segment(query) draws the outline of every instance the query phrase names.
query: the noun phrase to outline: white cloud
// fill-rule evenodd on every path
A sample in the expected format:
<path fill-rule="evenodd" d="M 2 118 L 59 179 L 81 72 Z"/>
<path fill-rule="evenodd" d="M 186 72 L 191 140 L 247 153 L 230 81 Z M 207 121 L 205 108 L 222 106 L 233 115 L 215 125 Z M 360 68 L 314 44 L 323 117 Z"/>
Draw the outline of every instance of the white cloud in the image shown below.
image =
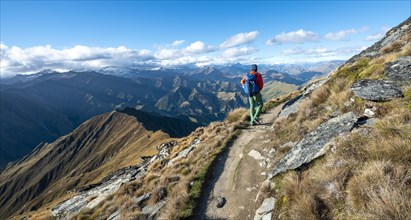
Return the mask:
<path fill-rule="evenodd" d="M 377 41 L 383 38 L 384 34 L 382 33 L 375 33 L 377 34 L 370 35 L 366 37 L 366 40 L 369 41 Z"/>
<path fill-rule="evenodd" d="M 252 47 L 244 47 L 240 48 L 230 48 L 224 51 L 222 55 L 224 57 L 237 57 L 242 56 L 249 55 L 256 52 L 257 50 L 256 48 Z"/>
<path fill-rule="evenodd" d="M 269 45 L 285 43 L 296 43 L 313 42 L 317 41 L 320 39 L 319 35 L 311 31 L 305 31 L 302 29 L 292 32 L 284 33 L 284 32 L 275 36 L 271 39 L 266 41 L 266 44 Z"/>
<path fill-rule="evenodd" d="M 368 29 L 368 27 L 363 27 L 359 29 L 351 29 L 343 30 L 336 32 L 331 32 L 326 34 L 325 37 L 326 39 L 331 40 L 337 41 L 346 40 L 349 35 L 352 35 L 367 31 Z"/>
<path fill-rule="evenodd" d="M 281 54 L 285 56 L 295 56 L 300 58 L 298 59 L 303 59 L 317 57 L 317 58 L 342 59 L 348 58 L 348 57 L 360 52 L 366 48 L 367 47 L 358 46 L 356 47 L 344 47 L 333 49 L 322 47 L 313 48 L 305 49 L 298 47 L 284 50 Z"/>
<path fill-rule="evenodd" d="M 174 41 L 171 45 L 174 47 L 178 46 L 184 43 L 186 41 L 184 40 L 178 40 Z"/>
<path fill-rule="evenodd" d="M 374 34 L 367 36 L 365 40 L 370 41 L 377 41 L 383 38 L 386 33 L 387 32 L 391 29 L 390 28 L 386 26 L 384 26 L 380 28 L 380 31 Z"/>
<path fill-rule="evenodd" d="M 227 48 L 249 43 L 255 40 L 259 33 L 258 31 L 254 31 L 250 32 L 240 33 L 231 37 L 225 41 L 221 44 L 220 45 L 221 48 Z"/>
<path fill-rule="evenodd" d="M 175 49 L 163 48 L 165 49 L 161 49 L 156 53 L 154 54 L 155 58 L 160 59 L 166 59 L 177 58 L 183 56 L 183 55 L 180 50 Z"/>
<path fill-rule="evenodd" d="M 295 47 L 297 48 L 293 48 L 287 49 L 283 51 L 282 50 L 282 55 L 290 55 L 301 54 L 305 53 L 305 50 L 299 47 Z"/>
<path fill-rule="evenodd" d="M 9 47 L 1 43 L 1 76 L 8 75 L 13 75 L 17 73 L 29 73 L 39 71 L 45 69 L 66 69 L 89 68 L 96 68 L 114 65 L 119 66 L 145 62 L 154 59 L 149 50 L 134 50 L 121 46 L 116 48 L 110 47 L 111 48 L 90 47 L 79 45 L 69 48 L 59 50 L 54 48 L 50 45 L 25 48 L 16 47 L 16 46 Z"/>
<path fill-rule="evenodd" d="M 200 41 L 196 41 L 185 48 L 183 50 L 184 53 L 189 54 L 198 54 L 211 52 L 216 50 L 214 48 L 213 46 L 206 46 L 204 42 Z"/>
<path fill-rule="evenodd" d="M 343 30 L 336 32 L 331 32 L 326 34 L 325 37 L 326 39 L 331 40 L 339 41 L 342 40 L 346 40 L 346 38 L 348 35 L 357 34 L 358 32 L 358 31 L 354 29 L 350 29 L 348 30 Z"/>

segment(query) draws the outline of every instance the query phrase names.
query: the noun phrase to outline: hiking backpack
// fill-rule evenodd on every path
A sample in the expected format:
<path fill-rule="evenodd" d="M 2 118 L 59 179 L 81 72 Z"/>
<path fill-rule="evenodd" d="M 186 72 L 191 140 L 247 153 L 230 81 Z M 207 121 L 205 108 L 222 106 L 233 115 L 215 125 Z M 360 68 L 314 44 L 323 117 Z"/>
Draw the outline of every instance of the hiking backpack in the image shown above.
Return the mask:
<path fill-rule="evenodd" d="M 258 74 L 250 74 L 248 73 L 245 78 L 245 82 L 243 86 L 243 88 L 246 94 L 250 97 L 251 97 L 258 93 L 260 90 L 256 82 L 256 75 Z"/>

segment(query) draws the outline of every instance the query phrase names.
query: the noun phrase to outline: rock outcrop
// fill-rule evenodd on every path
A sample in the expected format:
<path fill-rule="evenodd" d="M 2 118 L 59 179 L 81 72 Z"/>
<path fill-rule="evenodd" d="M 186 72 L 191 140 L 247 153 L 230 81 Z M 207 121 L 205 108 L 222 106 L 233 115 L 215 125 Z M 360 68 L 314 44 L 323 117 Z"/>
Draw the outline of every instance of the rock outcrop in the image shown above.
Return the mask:
<path fill-rule="evenodd" d="M 360 80 L 354 83 L 351 89 L 354 92 L 355 96 L 368 100 L 375 101 L 386 101 L 403 96 L 400 86 L 396 82 L 389 80 L 370 80 Z"/>
<path fill-rule="evenodd" d="M 146 216 L 148 216 L 144 219 L 153 220 L 154 220 L 157 214 L 161 209 L 162 208 L 166 205 L 166 201 L 162 201 L 157 203 L 153 205 L 151 205 L 145 206 L 142 210 L 142 214 Z"/>
<path fill-rule="evenodd" d="M 52 215 L 58 219 L 68 219 L 72 216 L 78 213 L 85 208 L 89 208 L 91 209 L 95 207 L 110 195 L 117 191 L 122 184 L 138 178 L 145 174 L 149 165 L 155 161 L 169 156 L 172 148 L 177 145 L 177 141 L 174 140 L 166 142 L 157 147 L 159 153 L 151 157 L 142 157 L 143 161 L 137 165 L 121 169 L 105 177 L 100 183 L 87 186 L 78 189 L 78 195 L 61 203 L 52 209 Z M 164 206 L 165 202 L 163 202 L 151 207 L 143 208 L 149 217 L 150 218 L 154 218 L 155 214 Z M 149 193 L 136 198 L 135 202 L 137 206 L 141 206 L 143 202 L 147 200 L 152 195 Z M 111 214 L 110 219 L 119 219 L 119 210 Z M 159 190 L 160 195 L 156 195 L 164 199 L 165 188 L 164 190 Z M 198 145 L 199 141 L 197 138 L 190 147 L 194 147 Z M 184 150 L 184 152 L 179 153 L 186 156 L 190 151 Z"/>
<path fill-rule="evenodd" d="M 270 198 L 265 199 L 260 207 L 256 210 L 256 214 L 255 215 L 254 220 L 271 220 L 272 216 L 272 213 L 271 213 L 275 206 L 276 199 L 274 197 L 270 197 Z"/>
<path fill-rule="evenodd" d="M 357 116 L 352 112 L 348 112 L 338 117 L 330 119 L 330 120 L 322 124 L 316 129 L 312 132 L 307 135 L 289 151 L 287 155 L 283 158 L 280 161 L 275 167 L 273 171 L 268 175 L 268 179 L 270 179 L 276 175 L 287 170 L 294 169 L 299 167 L 304 164 L 309 162 L 322 155 L 326 152 L 327 145 L 332 139 L 336 137 L 342 133 L 350 131 L 354 126 L 357 121 Z"/>
<path fill-rule="evenodd" d="M 397 40 L 411 31 L 411 17 L 409 17 L 409 18 L 400 24 L 389 31 L 385 36 L 385 37 L 380 40 L 370 47 L 363 51 L 359 54 L 354 56 L 347 61 L 347 63 L 353 63 L 358 60 L 362 58 L 373 58 L 377 57 L 381 55 L 381 51 L 385 46 L 393 44 Z"/>
<path fill-rule="evenodd" d="M 121 172 L 117 172 L 108 176 L 111 178 L 105 178 L 101 183 L 92 185 L 88 187 L 81 189 L 79 193 L 74 197 L 63 202 L 58 205 L 51 210 L 53 216 L 54 216 L 58 219 L 70 219 L 70 217 L 78 213 L 85 208 L 89 208 L 91 209 L 97 207 L 97 205 L 119 189 L 122 184 L 128 182 L 141 176 L 146 173 L 146 168 L 150 162 L 145 161 L 140 164 L 126 169 L 122 169 Z"/>
<path fill-rule="evenodd" d="M 282 110 L 279 115 L 277 119 L 278 120 L 286 118 L 292 113 L 294 113 L 298 111 L 298 108 L 305 98 L 309 95 L 316 89 L 323 85 L 324 83 L 328 81 L 328 79 L 322 79 L 324 80 L 320 80 L 313 83 L 305 89 L 304 93 L 285 103 Z"/>
<path fill-rule="evenodd" d="M 393 62 L 390 62 L 385 64 L 384 75 L 391 79 L 400 83 L 406 82 L 407 81 L 411 81 L 411 56 L 406 56 L 408 57 L 402 57 Z"/>
<path fill-rule="evenodd" d="M 190 152 L 195 149 L 200 142 L 200 140 L 199 139 L 195 139 L 192 145 L 191 145 L 177 154 L 178 155 L 173 158 L 168 162 L 168 166 L 169 166 L 173 165 L 175 161 L 179 160 L 179 159 L 187 157 Z"/>

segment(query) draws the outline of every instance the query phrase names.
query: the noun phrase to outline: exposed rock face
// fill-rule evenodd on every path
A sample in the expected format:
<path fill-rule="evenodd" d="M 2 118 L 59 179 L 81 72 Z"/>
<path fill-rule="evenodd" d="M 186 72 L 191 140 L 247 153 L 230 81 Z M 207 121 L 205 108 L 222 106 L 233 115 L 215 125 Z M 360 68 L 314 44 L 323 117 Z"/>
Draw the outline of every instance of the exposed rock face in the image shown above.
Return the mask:
<path fill-rule="evenodd" d="M 298 111 L 299 104 L 300 105 L 303 101 L 304 99 L 316 89 L 323 85 L 324 83 L 328 81 L 328 79 L 323 79 L 325 80 L 320 80 L 316 82 L 315 82 L 308 87 L 306 89 L 304 93 L 285 103 L 282 110 L 279 115 L 277 119 L 277 120 L 286 118 L 292 113 L 294 113 Z"/>
<path fill-rule="evenodd" d="M 117 172 L 109 176 L 111 178 L 105 178 L 101 183 L 93 185 L 81 190 L 78 195 L 77 195 L 72 198 L 61 203 L 52 209 L 52 215 L 60 219 L 69 219 L 69 217 L 78 213 L 85 208 L 89 208 L 91 209 L 95 207 L 104 200 L 110 195 L 117 191 L 122 184 L 138 177 L 142 176 L 146 171 L 147 162 L 144 162 L 136 166 L 121 170 L 121 172 Z"/>
<path fill-rule="evenodd" d="M 152 193 L 146 193 L 148 194 L 144 194 L 135 199 L 134 203 L 135 202 L 138 206 L 142 206 L 140 205 L 145 201 L 150 198 L 151 194 Z"/>
<path fill-rule="evenodd" d="M 409 18 L 397 26 L 392 29 L 388 32 L 387 33 L 384 38 L 377 42 L 375 44 L 363 51 L 359 54 L 354 56 L 347 61 L 347 63 L 352 63 L 364 57 L 373 58 L 378 56 L 381 55 L 381 49 L 385 46 L 389 45 L 393 43 L 401 37 L 410 32 L 411 30 L 411 17 L 409 17 Z"/>
<path fill-rule="evenodd" d="M 201 140 L 198 139 L 194 140 L 193 144 L 182 151 L 175 157 L 173 158 L 168 162 L 168 166 L 172 165 L 175 161 L 179 160 L 179 159 L 187 157 L 190 152 L 195 149 L 200 142 L 200 141 Z"/>
<path fill-rule="evenodd" d="M 145 206 L 142 210 L 142 214 L 146 215 L 148 217 L 145 219 L 155 219 L 155 217 L 160 210 L 162 208 L 166 205 L 166 201 L 160 201 L 162 202 L 158 202 L 157 204 Z"/>
<path fill-rule="evenodd" d="M 268 176 L 269 180 L 270 179 L 279 173 L 283 172 L 287 170 L 297 168 L 303 164 L 307 163 L 324 154 L 326 150 L 327 143 L 328 143 L 334 138 L 342 133 L 350 131 L 353 127 L 357 121 L 357 117 L 353 112 L 349 112 L 338 117 L 332 119 L 322 124 L 315 130 L 309 134 L 302 140 L 293 147 L 283 159 L 278 163 L 274 169 Z"/>
<path fill-rule="evenodd" d="M 411 56 L 406 56 L 408 57 L 404 57 L 400 58 L 393 62 L 386 63 L 385 65 L 384 74 L 389 78 L 396 81 L 401 82 L 411 81 Z"/>
<path fill-rule="evenodd" d="M 256 216 L 255 214 L 254 220 L 258 220 L 271 219 L 271 211 L 274 209 L 276 200 L 274 197 L 270 197 L 270 198 L 265 199 L 262 204 L 256 211 Z"/>
<path fill-rule="evenodd" d="M 393 99 L 398 97 L 402 97 L 403 95 L 399 85 L 396 82 L 388 80 L 360 80 L 355 82 L 351 88 L 355 95 L 356 96 L 367 100 L 376 101 L 385 101 Z"/>
<path fill-rule="evenodd" d="M 137 165 L 121 169 L 105 177 L 100 183 L 87 186 L 78 190 L 78 195 L 61 203 L 52 209 L 52 215 L 59 219 L 70 219 L 70 217 L 78 213 L 85 208 L 89 208 L 91 209 L 97 206 L 110 195 L 117 191 L 122 184 L 143 176 L 146 172 L 147 166 L 155 161 L 163 158 L 169 155 L 171 148 L 178 144 L 176 141 L 172 141 L 161 144 L 158 148 L 159 153 L 152 157 L 144 157 L 143 162 Z M 153 206 L 145 208 L 147 216 L 152 219 L 154 218 L 156 213 L 165 205 L 165 200 Z M 144 201 L 148 199 L 151 195 L 150 193 L 138 197 L 135 201 L 136 205 L 141 206 Z M 159 190 L 157 197 L 164 199 L 167 192 L 165 188 Z M 110 217 L 113 219 L 118 219 L 120 214 L 116 210 Z M 198 140 L 197 139 L 192 146 L 198 144 Z"/>
<path fill-rule="evenodd" d="M 177 141 L 174 140 L 169 142 L 164 143 L 157 147 L 158 151 L 159 151 L 158 155 L 163 158 L 169 156 L 169 154 L 172 148 L 176 145 L 177 145 Z"/>
<path fill-rule="evenodd" d="M 108 220 L 118 220 L 120 216 L 119 217 L 120 213 L 119 210 L 116 210 L 115 212 L 110 215 L 107 219 Z"/>

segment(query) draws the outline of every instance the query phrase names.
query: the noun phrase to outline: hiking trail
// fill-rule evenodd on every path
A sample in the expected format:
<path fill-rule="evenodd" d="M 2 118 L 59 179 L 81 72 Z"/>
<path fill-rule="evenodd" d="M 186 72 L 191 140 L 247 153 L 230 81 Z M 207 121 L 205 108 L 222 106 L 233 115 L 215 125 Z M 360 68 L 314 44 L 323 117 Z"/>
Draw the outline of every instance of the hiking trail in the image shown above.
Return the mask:
<path fill-rule="evenodd" d="M 268 111 L 260 117 L 262 125 L 249 126 L 241 130 L 237 138 L 230 144 L 226 148 L 216 159 L 215 165 L 212 167 L 212 171 L 203 186 L 203 192 L 194 215 L 192 219 L 253 219 L 256 211 L 260 206 L 263 200 L 262 196 L 259 196 L 259 189 L 262 183 L 266 179 L 271 167 L 267 166 L 274 155 L 274 151 L 268 148 L 268 144 L 272 139 L 272 126 L 273 122 L 281 110 L 282 104 Z M 217 204 L 220 196 L 225 198 L 225 205 L 218 209 Z"/>

